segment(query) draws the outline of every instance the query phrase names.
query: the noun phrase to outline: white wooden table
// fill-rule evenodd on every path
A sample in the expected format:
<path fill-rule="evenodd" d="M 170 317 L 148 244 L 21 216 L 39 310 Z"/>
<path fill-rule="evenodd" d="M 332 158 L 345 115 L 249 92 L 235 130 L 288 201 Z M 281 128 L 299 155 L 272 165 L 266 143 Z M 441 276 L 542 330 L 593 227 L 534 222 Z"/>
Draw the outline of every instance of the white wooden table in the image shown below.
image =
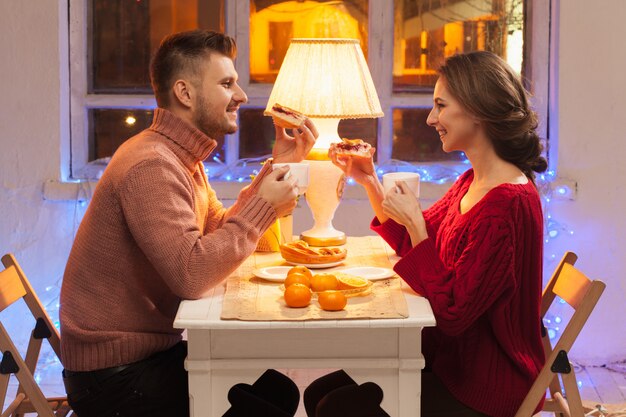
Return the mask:
<path fill-rule="evenodd" d="M 230 387 L 238 383 L 252 383 L 267 369 L 343 369 L 359 384 L 368 381 L 376 382 L 384 391 L 383 409 L 393 417 L 414 417 L 420 415 L 421 371 L 424 361 L 421 351 L 421 329 L 435 324 L 435 319 L 427 300 L 417 295 L 404 283 L 403 290 L 409 308 L 409 317 L 405 319 L 290 321 L 254 321 L 220 320 L 225 287 L 223 283 L 202 299 L 182 302 L 173 326 L 187 330 L 189 350 L 186 365 L 189 375 L 190 415 L 194 417 L 221 417 L 230 406 L 227 397 Z"/>

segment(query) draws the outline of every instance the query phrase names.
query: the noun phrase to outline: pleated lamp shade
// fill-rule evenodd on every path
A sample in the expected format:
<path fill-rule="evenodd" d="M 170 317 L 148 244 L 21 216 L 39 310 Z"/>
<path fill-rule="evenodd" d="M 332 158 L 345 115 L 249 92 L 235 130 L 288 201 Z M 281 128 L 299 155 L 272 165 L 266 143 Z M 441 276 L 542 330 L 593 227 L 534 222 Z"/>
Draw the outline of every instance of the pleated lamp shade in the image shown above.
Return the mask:
<path fill-rule="evenodd" d="M 276 80 L 267 105 L 267 111 L 276 103 L 292 108 L 303 113 L 308 117 L 317 119 L 328 118 L 342 119 L 353 118 L 374 118 L 383 116 L 379 100 L 365 59 L 357 39 L 313 38 L 292 39 Z"/>

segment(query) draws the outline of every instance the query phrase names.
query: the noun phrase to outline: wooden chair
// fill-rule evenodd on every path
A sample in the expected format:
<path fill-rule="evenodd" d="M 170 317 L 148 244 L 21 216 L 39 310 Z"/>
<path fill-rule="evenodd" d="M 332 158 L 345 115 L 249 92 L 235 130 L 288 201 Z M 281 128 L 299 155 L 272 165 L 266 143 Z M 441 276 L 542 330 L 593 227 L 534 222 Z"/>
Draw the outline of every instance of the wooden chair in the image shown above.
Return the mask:
<path fill-rule="evenodd" d="M 574 309 L 574 313 L 564 329 L 560 337 L 553 348 L 544 326 L 542 336 L 546 358 L 546 362 L 518 411 L 515 417 L 527 417 L 532 416 L 535 408 L 548 389 L 549 393 L 544 404 L 543 411 L 551 412 L 560 417 L 584 417 L 584 412 L 573 366 L 569 361 L 568 354 L 573 344 L 594 308 L 605 288 L 605 283 L 598 280 L 591 280 L 573 266 L 577 259 L 576 254 L 567 251 L 543 292 L 541 307 L 541 314 L 542 320 L 557 296 L 561 298 Z"/>
<path fill-rule="evenodd" d="M 6 269 L 0 270 L 0 313 L 22 297 L 35 319 L 36 324 L 30 338 L 25 358 L 22 357 L 0 321 L 0 348 L 2 355 L 2 360 L 0 364 L 0 412 L 4 407 L 10 375 L 15 375 L 19 383 L 15 398 L 6 408 L 0 417 L 15 416 L 21 416 L 25 413 L 35 413 L 39 416 L 52 417 L 66 416 L 71 410 L 65 397 L 51 398 L 46 398 L 37 384 L 33 377 L 37 363 L 43 339 L 47 339 L 58 357 L 60 353 L 60 342 L 59 333 L 46 313 L 41 303 L 13 255 L 9 254 L 2 257 L 2 263 Z"/>

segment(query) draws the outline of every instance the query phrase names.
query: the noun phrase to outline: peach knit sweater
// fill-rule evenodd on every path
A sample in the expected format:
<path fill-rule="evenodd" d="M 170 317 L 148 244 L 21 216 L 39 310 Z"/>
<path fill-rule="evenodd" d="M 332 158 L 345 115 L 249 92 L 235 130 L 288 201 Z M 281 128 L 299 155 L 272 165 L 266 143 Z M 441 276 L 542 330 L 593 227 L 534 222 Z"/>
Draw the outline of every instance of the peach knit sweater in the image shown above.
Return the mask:
<path fill-rule="evenodd" d="M 169 348 L 181 340 L 181 330 L 173 329 L 173 321 L 181 299 L 198 299 L 208 290 L 221 282 L 253 252 L 259 238 L 277 216 L 270 203 L 256 195 L 259 182 L 269 171 L 269 164 L 260 172 L 251 185 L 242 190 L 235 204 L 229 209 L 224 208 L 209 185 L 202 162 L 216 146 L 216 142 L 167 110 L 156 109 L 151 127 L 125 142 L 116 152 L 100 181 L 77 233 L 64 274 L 60 306 L 62 361 L 65 368 L 74 371 L 86 371 L 132 363 Z"/>

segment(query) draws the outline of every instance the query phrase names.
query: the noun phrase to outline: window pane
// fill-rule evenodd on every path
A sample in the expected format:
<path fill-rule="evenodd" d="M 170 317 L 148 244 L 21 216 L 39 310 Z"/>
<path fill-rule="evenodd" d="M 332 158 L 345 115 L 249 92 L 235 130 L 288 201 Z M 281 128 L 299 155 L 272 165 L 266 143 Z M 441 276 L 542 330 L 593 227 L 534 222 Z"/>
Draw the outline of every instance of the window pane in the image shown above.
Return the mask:
<path fill-rule="evenodd" d="M 264 108 L 241 108 L 239 111 L 239 126 L 240 130 L 239 139 L 239 158 L 256 158 L 271 154 L 275 139 L 275 131 L 271 116 L 263 116 Z M 359 138 L 369 143 L 373 146 L 377 146 L 377 128 L 378 119 L 345 119 L 340 121 L 338 128 L 338 136 L 352 139 Z"/>
<path fill-rule="evenodd" d="M 392 158 L 405 161 L 412 162 L 447 161 L 462 161 L 467 160 L 462 152 L 455 152 L 447 153 L 443 151 L 441 142 L 436 130 L 426 124 L 426 120 L 431 109 L 399 108 L 395 108 L 392 113 L 393 121 L 393 139 Z"/>
<path fill-rule="evenodd" d="M 199 28 L 223 31 L 223 1 L 183 0 L 136 0 L 130 1 L 108 0 L 91 0 L 90 19 L 90 60 L 89 93 L 152 93 L 149 78 L 149 63 L 151 55 L 156 49 L 164 37 L 172 33 Z"/>
<path fill-rule="evenodd" d="M 271 116 L 263 116 L 264 108 L 240 108 L 239 113 L 239 127 L 240 131 L 239 138 L 239 158 L 255 158 L 271 154 L 275 137 L 275 131 Z"/>
<path fill-rule="evenodd" d="M 338 128 L 338 134 L 341 138 L 354 139 L 361 139 L 366 142 L 375 147 L 377 147 L 377 139 L 378 119 L 374 118 L 365 118 L 361 119 L 344 119 L 340 121 Z M 374 156 L 374 160 L 377 161 L 377 152 Z"/>
<path fill-rule="evenodd" d="M 89 161 L 112 156 L 117 149 L 123 142 L 147 128 L 152 124 L 153 114 L 153 110 L 123 109 L 92 109 L 88 111 L 89 123 Z M 224 137 L 217 139 L 218 143 L 216 148 L 209 158 L 209 160 L 215 156 L 223 160 L 224 146 Z"/>
<path fill-rule="evenodd" d="M 395 92 L 408 91 L 422 91 L 432 89 L 437 79 L 436 71 L 446 58 L 456 53 L 463 53 L 478 50 L 487 50 L 493 52 L 506 59 L 516 71 L 521 72 L 523 52 L 524 0 L 396 0 L 394 19 L 394 53 L 393 88 Z"/>
<path fill-rule="evenodd" d="M 112 156 L 115 151 L 124 141 L 140 132 L 150 126 L 152 122 L 153 114 L 153 110 L 119 109 L 90 109 L 88 113 L 90 129 L 89 134 L 89 161 L 91 161 Z"/>
<path fill-rule="evenodd" d="M 363 53 L 367 58 L 368 28 L 368 0 L 348 0 L 344 1 L 328 0 L 309 1 L 251 0 L 250 31 L 250 83 L 273 83 L 277 75 L 292 38 L 350 38 L 359 39 Z"/>

